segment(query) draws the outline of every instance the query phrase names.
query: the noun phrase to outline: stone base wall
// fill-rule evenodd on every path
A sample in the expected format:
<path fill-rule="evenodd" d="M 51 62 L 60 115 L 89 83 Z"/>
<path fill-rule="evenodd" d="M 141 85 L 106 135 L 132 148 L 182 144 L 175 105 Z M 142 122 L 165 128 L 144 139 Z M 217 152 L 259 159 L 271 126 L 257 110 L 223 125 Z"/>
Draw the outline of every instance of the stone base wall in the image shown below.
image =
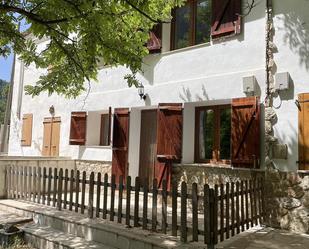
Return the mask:
<path fill-rule="evenodd" d="M 265 185 L 267 220 L 267 225 L 277 228 L 280 228 L 300 233 L 305 233 L 309 234 L 309 172 L 304 173 L 296 172 L 281 172 L 273 170 L 271 171 L 267 170 L 265 174 Z"/>
<path fill-rule="evenodd" d="M 223 184 L 229 182 L 234 182 L 244 180 L 253 180 L 258 177 L 264 177 L 265 171 L 261 170 L 251 169 L 237 169 L 225 166 L 209 166 L 194 164 L 195 165 L 185 164 L 178 164 L 173 166 L 173 171 L 172 180 L 176 181 L 180 184 L 184 180 L 188 185 L 189 189 L 193 182 L 198 184 L 198 190 L 202 192 L 204 184 L 208 184 L 213 187 L 216 184 Z"/>
<path fill-rule="evenodd" d="M 110 177 L 111 173 L 111 162 L 98 161 L 82 160 L 75 160 L 76 170 L 78 170 L 81 172 L 85 171 L 88 179 L 91 173 L 92 172 L 96 173 L 100 172 L 102 175 L 102 180 L 104 175 L 105 174 L 107 173 Z"/>

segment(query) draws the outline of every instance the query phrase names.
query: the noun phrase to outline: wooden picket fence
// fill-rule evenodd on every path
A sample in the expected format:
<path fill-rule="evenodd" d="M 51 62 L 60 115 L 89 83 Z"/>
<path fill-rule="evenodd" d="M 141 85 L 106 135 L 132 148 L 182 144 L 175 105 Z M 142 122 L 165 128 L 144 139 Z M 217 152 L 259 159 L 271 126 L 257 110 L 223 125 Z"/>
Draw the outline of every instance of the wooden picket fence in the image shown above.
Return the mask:
<path fill-rule="evenodd" d="M 148 180 L 141 181 L 140 177 L 136 177 L 134 186 L 132 186 L 130 175 L 125 179 L 121 176 L 116 183 L 115 175 L 110 180 L 106 173 L 102 179 L 101 173 L 91 173 L 88 179 L 85 172 L 74 171 L 41 168 L 24 166 L 26 167 L 7 167 L 6 171 L 7 181 L 7 193 L 9 198 L 26 200 L 45 205 L 56 207 L 60 210 L 65 209 L 83 214 L 87 213 L 89 218 L 99 217 L 127 225 L 137 227 L 175 236 L 180 236 L 182 242 L 195 241 L 203 241 L 211 248 L 220 241 L 227 239 L 262 222 L 264 217 L 264 182 L 262 178 L 218 185 L 211 187 L 207 184 L 200 190 L 195 182 L 189 187 L 184 181 L 179 185 L 173 182 L 170 191 L 168 191 L 167 183 L 163 180 L 162 189 L 158 189 L 157 179 L 153 179 L 153 187 L 148 190 Z"/>

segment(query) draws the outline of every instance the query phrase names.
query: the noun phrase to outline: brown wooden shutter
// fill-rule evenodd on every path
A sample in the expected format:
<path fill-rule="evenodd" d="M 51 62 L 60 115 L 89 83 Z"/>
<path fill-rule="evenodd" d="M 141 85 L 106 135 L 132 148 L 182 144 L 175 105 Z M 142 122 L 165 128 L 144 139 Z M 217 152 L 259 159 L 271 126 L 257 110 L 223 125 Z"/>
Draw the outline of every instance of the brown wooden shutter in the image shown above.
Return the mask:
<path fill-rule="evenodd" d="M 233 99 L 232 101 L 231 140 L 232 148 L 231 152 L 232 164 L 235 167 L 255 168 L 259 168 L 260 154 L 260 105 L 258 97 L 250 97 L 246 98 L 241 98 Z"/>
<path fill-rule="evenodd" d="M 154 175 L 158 180 L 159 188 L 164 178 L 170 185 L 171 179 L 172 163 L 176 162 L 177 163 L 181 162 L 182 150 L 182 135 L 183 121 L 182 104 L 178 103 L 172 104 L 173 103 L 164 104 L 160 103 L 158 108 L 157 123 L 157 158 L 158 162 L 156 166 Z"/>
<path fill-rule="evenodd" d="M 129 134 L 129 108 L 117 108 L 114 110 L 113 129 L 113 144 L 112 167 L 112 172 L 116 177 L 116 181 L 118 181 L 121 174 L 124 178 L 127 176 L 128 168 L 128 156 Z"/>
<path fill-rule="evenodd" d="M 298 95 L 298 99 L 300 104 L 299 115 L 299 165 L 299 169 L 302 170 L 309 170 L 309 93 L 303 93 Z"/>
<path fill-rule="evenodd" d="M 240 18 L 241 10 L 241 0 L 213 0 L 212 3 L 212 23 L 211 34 L 213 38 L 214 38 L 235 33 L 236 34 L 240 33 L 241 27 L 241 16 Z"/>
<path fill-rule="evenodd" d="M 33 114 L 24 114 L 23 117 L 22 130 L 22 134 L 21 145 L 24 146 L 31 146 L 32 136 L 32 130 L 33 118 Z"/>
<path fill-rule="evenodd" d="M 59 149 L 60 141 L 61 123 L 61 119 L 60 117 L 56 117 L 52 119 L 52 129 L 51 146 L 51 151 L 50 153 L 52 157 L 56 157 L 59 156 Z"/>
<path fill-rule="evenodd" d="M 85 112 L 72 112 L 71 115 L 71 120 L 70 139 L 70 145 L 85 145 L 86 137 L 86 131 L 87 113 Z"/>
<path fill-rule="evenodd" d="M 147 47 L 150 53 L 159 53 L 161 52 L 162 44 L 162 24 L 158 24 L 156 25 L 155 25 L 151 31 L 150 30 L 149 37 L 150 37 L 147 43 Z"/>

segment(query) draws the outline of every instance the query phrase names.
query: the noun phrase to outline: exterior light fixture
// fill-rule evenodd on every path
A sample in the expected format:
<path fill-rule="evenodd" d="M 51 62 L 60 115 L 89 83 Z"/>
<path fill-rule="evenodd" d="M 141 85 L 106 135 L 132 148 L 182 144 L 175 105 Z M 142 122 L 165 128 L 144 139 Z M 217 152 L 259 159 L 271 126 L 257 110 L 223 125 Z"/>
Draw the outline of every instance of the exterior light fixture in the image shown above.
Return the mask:
<path fill-rule="evenodd" d="M 51 107 L 50 105 L 49 112 L 53 117 L 55 114 L 55 109 L 53 105 Z"/>
<path fill-rule="evenodd" d="M 146 96 L 144 92 L 144 88 L 143 84 L 139 84 L 138 87 L 138 95 L 139 95 L 141 99 L 145 100 L 146 98 Z"/>

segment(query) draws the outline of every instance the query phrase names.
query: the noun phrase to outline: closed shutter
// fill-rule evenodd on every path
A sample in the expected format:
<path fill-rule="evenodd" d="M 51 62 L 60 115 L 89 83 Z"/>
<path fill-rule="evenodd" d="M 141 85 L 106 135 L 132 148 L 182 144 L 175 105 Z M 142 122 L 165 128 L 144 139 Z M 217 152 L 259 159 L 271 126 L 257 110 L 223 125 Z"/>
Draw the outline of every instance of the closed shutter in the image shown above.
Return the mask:
<path fill-rule="evenodd" d="M 124 178 L 127 176 L 128 168 L 127 170 L 128 162 L 128 156 L 129 134 L 129 108 L 117 108 L 114 110 L 113 129 L 113 144 L 112 167 L 112 172 L 116 177 L 116 181 L 118 181 L 121 174 Z"/>
<path fill-rule="evenodd" d="M 147 43 L 147 47 L 150 53 L 159 53 L 161 52 L 162 44 L 162 24 L 158 24 L 156 25 L 155 25 L 151 31 L 150 30 L 149 37 L 150 37 Z"/>
<path fill-rule="evenodd" d="M 24 146 L 31 146 L 32 136 L 32 130 L 33 118 L 33 114 L 25 114 L 23 115 L 22 132 L 21 145 Z"/>
<path fill-rule="evenodd" d="M 309 93 L 298 94 L 298 99 L 300 104 L 299 115 L 299 169 L 302 170 L 309 170 Z"/>
<path fill-rule="evenodd" d="M 260 154 L 260 105 L 258 97 L 251 97 L 247 98 L 238 98 L 232 100 L 231 135 L 232 153 L 231 157 L 232 159 L 232 164 L 234 167 L 255 168 L 259 168 Z"/>
<path fill-rule="evenodd" d="M 53 118 L 52 127 L 51 147 L 51 155 L 52 157 L 56 157 L 59 156 L 59 152 L 60 136 L 61 121 L 60 117 L 55 117 L 57 118 Z"/>
<path fill-rule="evenodd" d="M 182 149 L 182 135 L 183 121 L 182 104 L 178 103 L 173 104 L 169 103 L 167 104 L 159 104 L 158 110 L 157 121 L 157 158 L 158 162 L 155 168 L 155 172 L 154 174 L 158 181 L 160 187 L 162 183 L 163 179 L 167 180 L 169 186 L 171 181 L 172 165 L 174 162 L 178 163 L 181 161 Z"/>
<path fill-rule="evenodd" d="M 85 145 L 86 139 L 86 128 L 87 116 L 86 112 L 72 112 L 71 115 L 71 119 L 70 138 L 70 145 Z"/>
<path fill-rule="evenodd" d="M 51 149 L 52 131 L 52 118 L 44 118 L 43 127 L 44 125 L 43 141 L 42 156 L 51 156 Z"/>
<path fill-rule="evenodd" d="M 240 15 L 241 13 L 241 0 L 213 0 L 212 3 L 212 23 L 211 34 L 213 38 L 214 38 L 235 33 L 236 34 L 240 33 L 241 27 L 241 19 Z"/>

